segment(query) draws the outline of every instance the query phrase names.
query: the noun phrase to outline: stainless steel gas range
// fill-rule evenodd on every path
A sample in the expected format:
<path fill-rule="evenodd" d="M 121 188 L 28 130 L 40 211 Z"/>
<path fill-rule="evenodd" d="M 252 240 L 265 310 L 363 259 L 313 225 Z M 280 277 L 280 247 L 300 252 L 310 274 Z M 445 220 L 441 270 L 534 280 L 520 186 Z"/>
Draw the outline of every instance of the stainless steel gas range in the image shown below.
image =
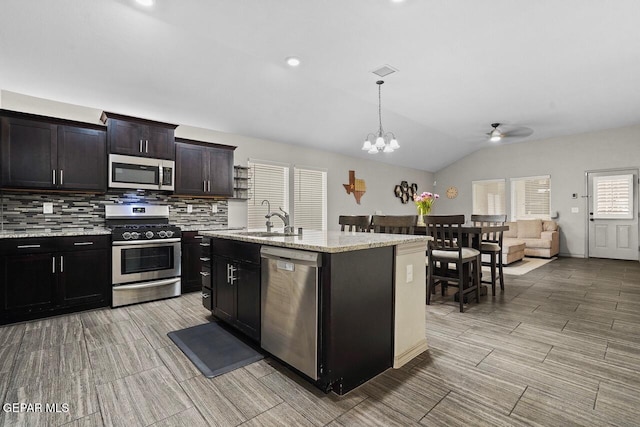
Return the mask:
<path fill-rule="evenodd" d="M 112 307 L 178 296 L 181 294 L 181 231 L 179 227 L 169 224 L 169 207 L 165 205 L 129 204 L 125 205 L 105 205 L 106 225 L 112 229 Z"/>

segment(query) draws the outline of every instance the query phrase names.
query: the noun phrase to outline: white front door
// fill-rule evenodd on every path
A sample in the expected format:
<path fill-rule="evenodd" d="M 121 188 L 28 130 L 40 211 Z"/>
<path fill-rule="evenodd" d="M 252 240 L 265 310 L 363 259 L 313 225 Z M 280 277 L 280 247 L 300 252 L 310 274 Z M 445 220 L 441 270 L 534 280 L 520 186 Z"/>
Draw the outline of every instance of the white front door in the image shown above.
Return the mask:
<path fill-rule="evenodd" d="M 587 172 L 588 185 L 589 219 L 588 237 L 589 245 L 589 257 L 631 260 L 639 260 L 638 233 L 638 169 L 633 169 L 597 172 Z"/>

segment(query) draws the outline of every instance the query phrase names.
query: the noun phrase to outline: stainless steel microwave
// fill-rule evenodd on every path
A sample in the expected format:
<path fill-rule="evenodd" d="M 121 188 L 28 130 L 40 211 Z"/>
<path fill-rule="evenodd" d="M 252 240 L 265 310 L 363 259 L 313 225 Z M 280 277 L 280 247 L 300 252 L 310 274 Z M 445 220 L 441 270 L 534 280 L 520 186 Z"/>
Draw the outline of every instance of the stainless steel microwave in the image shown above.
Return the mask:
<path fill-rule="evenodd" d="M 153 190 L 174 191 L 175 187 L 175 162 L 171 160 L 157 159 L 113 154 L 109 154 L 109 188 L 123 188 Z"/>

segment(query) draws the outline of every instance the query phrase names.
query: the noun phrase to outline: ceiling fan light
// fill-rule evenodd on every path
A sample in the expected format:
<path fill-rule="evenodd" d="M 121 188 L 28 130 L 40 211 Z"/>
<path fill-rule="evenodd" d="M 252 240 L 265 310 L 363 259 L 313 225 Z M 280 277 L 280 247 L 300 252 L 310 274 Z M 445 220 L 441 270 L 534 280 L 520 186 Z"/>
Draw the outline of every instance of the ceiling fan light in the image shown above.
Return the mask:
<path fill-rule="evenodd" d="M 363 143 L 362 150 L 366 151 L 371 150 L 372 146 L 373 147 L 371 143 L 367 138 Z"/>
<path fill-rule="evenodd" d="M 400 147 L 397 140 L 394 137 L 390 142 L 390 147 L 394 150 L 399 149 Z"/>
<path fill-rule="evenodd" d="M 501 132 L 496 128 L 490 133 L 490 139 L 488 139 L 492 142 L 497 142 L 501 140 L 503 136 Z"/>

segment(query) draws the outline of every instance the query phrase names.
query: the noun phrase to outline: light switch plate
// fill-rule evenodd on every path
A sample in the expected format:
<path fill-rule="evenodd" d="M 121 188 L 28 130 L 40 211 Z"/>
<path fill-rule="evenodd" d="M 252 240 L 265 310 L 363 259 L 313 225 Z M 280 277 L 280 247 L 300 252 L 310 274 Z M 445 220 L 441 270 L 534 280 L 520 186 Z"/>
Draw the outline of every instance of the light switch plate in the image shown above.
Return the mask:
<path fill-rule="evenodd" d="M 193 210 L 193 206 L 189 204 L 187 204 L 187 213 L 192 213 Z"/>
<path fill-rule="evenodd" d="M 411 283 L 413 280 L 413 264 L 410 264 L 406 266 L 406 283 Z"/>
<path fill-rule="evenodd" d="M 53 203 L 49 202 L 44 202 L 43 205 L 43 213 L 46 214 L 53 214 Z"/>
<path fill-rule="evenodd" d="M 572 207 L 571 209 L 571 213 L 579 213 L 579 208 L 577 207 Z"/>
<path fill-rule="evenodd" d="M 216 205 L 215 203 L 211 205 L 212 211 L 212 213 L 216 213 L 218 212 L 218 208 L 217 203 Z"/>

